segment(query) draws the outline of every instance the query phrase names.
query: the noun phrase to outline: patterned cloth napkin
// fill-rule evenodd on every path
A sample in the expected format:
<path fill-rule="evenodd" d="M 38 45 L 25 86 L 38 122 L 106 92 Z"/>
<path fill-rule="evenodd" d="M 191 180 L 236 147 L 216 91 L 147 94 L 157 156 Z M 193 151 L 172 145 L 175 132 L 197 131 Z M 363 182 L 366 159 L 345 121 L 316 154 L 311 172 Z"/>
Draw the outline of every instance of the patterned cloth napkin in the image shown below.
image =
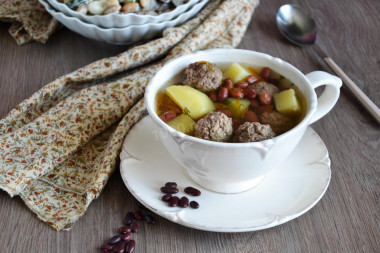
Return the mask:
<path fill-rule="evenodd" d="M 0 121 L 0 187 L 12 196 L 19 195 L 30 209 L 37 214 L 39 218 L 58 230 L 69 230 L 73 225 L 85 212 L 90 203 L 99 195 L 116 167 L 123 139 L 131 127 L 146 114 L 143 96 L 144 90 L 150 79 L 168 60 L 199 50 L 213 48 L 232 48 L 238 45 L 245 32 L 255 8 L 258 4 L 258 0 L 210 0 L 204 9 L 191 20 L 178 27 L 170 28 L 164 31 L 162 38 L 132 48 L 116 56 L 100 60 L 61 77 L 48 84 L 21 103 Z M 165 56 L 164 60 L 154 61 Z M 49 27 L 53 23 L 44 23 Z M 107 78 L 112 80 L 104 83 Z"/>

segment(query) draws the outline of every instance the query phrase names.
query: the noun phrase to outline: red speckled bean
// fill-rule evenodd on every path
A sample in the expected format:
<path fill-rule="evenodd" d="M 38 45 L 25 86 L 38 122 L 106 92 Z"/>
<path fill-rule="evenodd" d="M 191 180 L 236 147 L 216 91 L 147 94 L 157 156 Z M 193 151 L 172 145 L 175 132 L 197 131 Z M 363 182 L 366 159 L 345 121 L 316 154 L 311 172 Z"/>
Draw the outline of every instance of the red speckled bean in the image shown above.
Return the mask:
<path fill-rule="evenodd" d="M 243 98 L 244 96 L 244 94 L 241 88 L 234 88 L 229 91 L 231 96 L 231 97 L 236 98 Z"/>
<path fill-rule="evenodd" d="M 226 87 L 222 87 L 219 91 L 217 95 L 217 98 L 219 102 L 223 102 L 228 96 L 229 92 L 227 88 Z"/>
<path fill-rule="evenodd" d="M 201 195 L 201 191 L 193 187 L 189 187 L 191 186 L 187 187 L 184 189 L 185 193 L 189 194 L 193 196 L 199 196 Z"/>
<path fill-rule="evenodd" d="M 271 73 L 271 71 L 268 67 L 264 67 L 260 72 L 260 74 L 261 78 L 265 80 L 266 82 L 269 78 Z"/>
<path fill-rule="evenodd" d="M 250 100 L 255 98 L 257 94 L 256 95 L 256 90 L 255 90 L 252 88 L 248 88 L 244 90 L 244 97 Z"/>
<path fill-rule="evenodd" d="M 226 116 L 231 117 L 232 117 L 232 113 L 231 110 L 227 109 L 228 108 L 225 108 L 218 110 L 226 115 Z"/>
<path fill-rule="evenodd" d="M 211 102 L 215 102 L 213 103 L 217 102 L 217 96 L 216 91 L 211 91 L 209 95 L 209 98 L 213 101 Z"/>
<path fill-rule="evenodd" d="M 239 81 L 239 82 L 235 84 L 236 89 L 237 88 L 246 89 L 248 86 L 249 85 L 248 82 L 244 81 Z"/>
<path fill-rule="evenodd" d="M 244 120 L 248 122 L 258 122 L 258 118 L 255 112 L 251 111 L 247 111 L 244 115 Z"/>
<path fill-rule="evenodd" d="M 177 115 L 176 113 L 172 111 L 167 111 L 169 112 L 166 112 L 159 116 L 164 122 L 168 122 L 175 118 Z"/>
<path fill-rule="evenodd" d="M 258 97 L 259 99 L 260 104 L 265 105 L 270 105 L 272 101 L 272 97 L 267 91 L 263 91 L 265 92 L 260 93 Z"/>
<path fill-rule="evenodd" d="M 224 78 L 223 85 L 223 86 L 227 88 L 227 89 L 231 89 L 233 87 L 233 83 L 231 79 L 232 78 L 226 78 L 225 80 Z"/>
<path fill-rule="evenodd" d="M 249 82 L 247 83 L 252 84 L 256 82 L 257 80 L 258 82 L 258 77 L 254 75 L 250 75 L 246 78 L 246 82 Z"/>

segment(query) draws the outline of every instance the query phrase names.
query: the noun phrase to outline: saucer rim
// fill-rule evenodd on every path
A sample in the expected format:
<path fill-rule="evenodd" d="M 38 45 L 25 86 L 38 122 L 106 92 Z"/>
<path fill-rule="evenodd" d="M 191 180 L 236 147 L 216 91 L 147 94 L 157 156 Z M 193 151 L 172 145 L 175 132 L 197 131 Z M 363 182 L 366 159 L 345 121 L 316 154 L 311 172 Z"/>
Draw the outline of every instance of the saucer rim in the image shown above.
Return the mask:
<path fill-rule="evenodd" d="M 250 224 L 252 225 L 234 227 L 218 226 L 203 226 L 175 219 L 172 214 L 175 213 L 175 209 L 173 212 L 164 211 L 154 207 L 144 201 L 128 182 L 128 179 L 123 171 L 124 168 L 123 161 L 127 160 L 131 157 L 123 158 L 121 151 L 120 158 L 120 173 L 123 181 L 130 193 L 142 204 L 147 208 L 156 214 L 170 221 L 187 227 L 204 231 L 217 232 L 248 232 L 261 230 L 271 228 L 285 223 L 303 215 L 316 205 L 323 197 L 327 190 L 331 180 L 331 162 L 327 148 L 320 136 L 308 125 L 308 130 L 311 130 L 311 134 L 322 144 L 321 147 L 326 153 L 325 161 L 323 164 L 327 167 L 326 181 L 324 184 L 323 189 L 316 198 L 300 210 L 289 215 L 284 215 L 279 218 L 276 218 L 265 224 L 257 226 Z M 137 128 L 137 124 L 143 124 L 144 120 L 154 121 L 148 115 L 141 119 L 129 132 L 125 138 L 122 145 L 122 151 L 124 150 L 124 146 L 128 138 Z M 183 171 L 182 172 L 187 180 L 193 184 L 198 185 Z M 202 188 L 202 191 L 224 195 L 230 195 L 228 194 L 218 193 Z M 233 195 L 237 195 L 244 194 L 246 191 L 239 193 L 233 193 Z"/>

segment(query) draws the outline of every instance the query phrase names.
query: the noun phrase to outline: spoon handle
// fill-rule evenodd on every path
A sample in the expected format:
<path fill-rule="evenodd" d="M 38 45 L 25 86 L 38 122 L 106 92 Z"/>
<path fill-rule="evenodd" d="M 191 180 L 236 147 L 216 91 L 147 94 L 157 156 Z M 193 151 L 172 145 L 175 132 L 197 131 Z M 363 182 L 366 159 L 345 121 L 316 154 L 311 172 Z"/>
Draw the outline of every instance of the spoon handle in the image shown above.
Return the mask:
<path fill-rule="evenodd" d="M 351 91 L 359 100 L 363 105 L 372 115 L 377 121 L 379 124 L 380 122 L 380 110 L 367 96 L 345 73 L 330 57 L 326 56 L 324 60 L 327 64 L 343 81 L 346 85 Z"/>

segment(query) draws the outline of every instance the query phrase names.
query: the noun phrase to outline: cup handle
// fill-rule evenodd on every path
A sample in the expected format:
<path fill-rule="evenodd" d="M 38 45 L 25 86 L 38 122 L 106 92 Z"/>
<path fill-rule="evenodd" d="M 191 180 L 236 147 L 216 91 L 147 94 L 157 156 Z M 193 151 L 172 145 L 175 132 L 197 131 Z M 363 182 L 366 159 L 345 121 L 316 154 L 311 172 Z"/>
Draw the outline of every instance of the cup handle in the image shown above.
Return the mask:
<path fill-rule="evenodd" d="M 326 72 L 320 71 L 314 71 L 306 75 L 306 77 L 310 82 L 313 89 L 315 89 L 319 86 L 326 85 L 325 89 L 318 99 L 317 106 L 316 110 L 309 124 L 311 124 L 318 120 L 328 113 L 333 107 L 336 103 L 339 97 L 340 92 L 340 88 L 342 85 L 342 80 L 339 78 Z"/>

